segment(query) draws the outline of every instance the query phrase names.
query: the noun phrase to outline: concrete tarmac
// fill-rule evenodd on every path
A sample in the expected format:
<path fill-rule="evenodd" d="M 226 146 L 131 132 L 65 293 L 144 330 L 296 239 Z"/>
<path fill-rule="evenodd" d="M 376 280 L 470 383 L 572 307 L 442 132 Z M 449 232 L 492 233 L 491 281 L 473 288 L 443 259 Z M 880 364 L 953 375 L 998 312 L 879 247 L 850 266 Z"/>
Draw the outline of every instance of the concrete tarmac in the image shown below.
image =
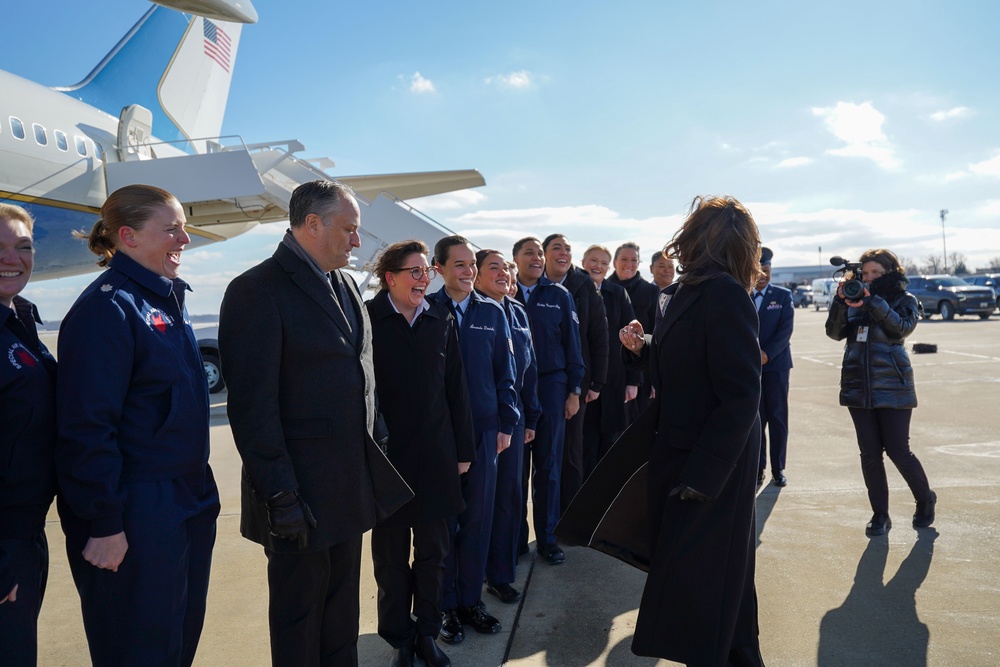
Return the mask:
<path fill-rule="evenodd" d="M 837 402 L 842 345 L 824 337 L 825 311 L 797 310 L 793 346 L 787 488 L 765 485 L 758 494 L 757 584 L 761 649 L 768 666 L 986 666 L 1000 663 L 1000 318 L 922 321 L 909 342 L 936 343 L 937 354 L 912 354 L 919 402 L 911 427 L 911 448 L 918 455 L 939 498 L 934 528 L 915 531 L 909 524 L 915 504 L 901 477 L 887 461 L 894 526 L 886 537 L 868 539 L 863 532 L 870 515 L 851 418 Z M 481 667 L 501 665 L 571 667 L 586 665 L 635 666 L 676 664 L 633 656 L 629 649 L 645 574 L 585 547 L 568 547 L 565 564 L 553 567 L 530 555 L 521 558 L 515 587 L 525 592 L 521 605 L 504 605 L 484 592 L 484 601 L 504 626 L 497 636 L 468 633 L 462 645 L 442 646 L 457 667 Z M 239 461 L 225 415 L 225 393 L 213 396 L 212 463 L 223 496 L 207 615 L 196 666 L 268 666 L 266 562 L 261 548 L 239 537 Z M 76 593 L 69 575 L 61 532 L 53 509 L 47 530 L 51 553 L 50 576 L 39 627 L 40 666 L 89 664 Z M 359 656 L 361 665 L 386 666 L 393 652 L 376 634 L 376 592 L 366 538 L 362 580 Z"/>

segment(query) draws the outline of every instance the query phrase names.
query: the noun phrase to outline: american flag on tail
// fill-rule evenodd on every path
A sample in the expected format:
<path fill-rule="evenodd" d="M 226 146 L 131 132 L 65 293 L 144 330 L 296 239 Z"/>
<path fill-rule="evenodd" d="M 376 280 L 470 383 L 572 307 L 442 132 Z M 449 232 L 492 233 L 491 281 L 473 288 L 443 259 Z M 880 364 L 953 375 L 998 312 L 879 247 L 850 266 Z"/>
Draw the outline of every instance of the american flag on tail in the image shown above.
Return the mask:
<path fill-rule="evenodd" d="M 231 68 L 231 40 L 224 30 L 208 19 L 203 19 L 204 43 L 204 53 L 218 64 L 228 73 Z"/>

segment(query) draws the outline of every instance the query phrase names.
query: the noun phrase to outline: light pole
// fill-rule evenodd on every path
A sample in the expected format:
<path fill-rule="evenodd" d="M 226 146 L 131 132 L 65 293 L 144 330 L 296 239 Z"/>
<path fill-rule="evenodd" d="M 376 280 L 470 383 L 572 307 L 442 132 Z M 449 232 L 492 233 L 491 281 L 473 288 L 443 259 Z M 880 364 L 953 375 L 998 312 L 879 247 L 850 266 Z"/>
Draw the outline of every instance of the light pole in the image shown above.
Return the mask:
<path fill-rule="evenodd" d="M 947 260 L 948 262 L 947 255 L 946 243 L 945 230 L 945 219 L 948 213 L 948 209 L 943 209 L 940 211 L 940 215 L 942 227 L 942 239 L 944 255 L 943 259 L 944 265 L 944 273 L 948 274 Z"/>

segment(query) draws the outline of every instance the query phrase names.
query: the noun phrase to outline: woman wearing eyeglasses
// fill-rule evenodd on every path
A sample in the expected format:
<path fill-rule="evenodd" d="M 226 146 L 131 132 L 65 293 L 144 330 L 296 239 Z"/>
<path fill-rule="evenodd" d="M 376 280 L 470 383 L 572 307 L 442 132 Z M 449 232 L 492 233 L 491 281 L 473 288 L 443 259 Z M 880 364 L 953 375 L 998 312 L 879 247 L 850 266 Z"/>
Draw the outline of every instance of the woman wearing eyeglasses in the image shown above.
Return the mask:
<path fill-rule="evenodd" d="M 378 590 L 378 632 L 396 651 L 392 665 L 412 665 L 415 653 L 431 666 L 450 665 L 450 661 L 435 643 L 442 621 L 440 605 L 445 559 L 449 546 L 448 518 L 464 510 L 460 477 L 475 459 L 475 443 L 466 380 L 453 314 L 445 307 L 425 299 L 426 290 L 437 271 L 427 263 L 428 247 L 415 239 L 389 245 L 376 261 L 374 270 L 382 289 L 366 305 L 371 319 L 373 355 L 379 409 L 389 433 L 387 455 L 416 495 L 409 503 L 372 530 L 372 554 Z"/>

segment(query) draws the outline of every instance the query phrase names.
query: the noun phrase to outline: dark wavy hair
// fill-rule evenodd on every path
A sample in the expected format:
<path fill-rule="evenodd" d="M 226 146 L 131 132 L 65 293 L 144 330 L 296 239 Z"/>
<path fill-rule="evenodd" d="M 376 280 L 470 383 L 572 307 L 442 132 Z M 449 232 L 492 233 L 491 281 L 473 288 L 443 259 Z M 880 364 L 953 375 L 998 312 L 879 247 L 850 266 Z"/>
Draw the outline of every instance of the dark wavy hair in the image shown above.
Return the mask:
<path fill-rule="evenodd" d="M 418 253 L 426 256 L 430 253 L 427 246 L 423 241 L 414 239 L 395 243 L 388 246 L 379 254 L 374 263 L 372 271 L 378 277 L 380 288 L 386 291 L 389 287 L 385 277 L 387 273 L 402 269 L 405 260 L 410 254 Z"/>
<path fill-rule="evenodd" d="M 864 252 L 859 259 L 859 263 L 876 262 L 882 266 L 887 274 L 894 273 L 905 276 L 905 269 L 901 264 L 897 256 L 892 252 L 886 249 L 871 249 Z"/>
<path fill-rule="evenodd" d="M 698 196 L 693 199 L 687 219 L 662 252 L 667 256 L 678 260 L 679 282 L 691 285 L 701 283 L 722 273 L 728 273 L 749 290 L 762 275 L 760 265 L 760 239 L 757 226 L 750 212 L 735 198 L 729 195 Z"/>

